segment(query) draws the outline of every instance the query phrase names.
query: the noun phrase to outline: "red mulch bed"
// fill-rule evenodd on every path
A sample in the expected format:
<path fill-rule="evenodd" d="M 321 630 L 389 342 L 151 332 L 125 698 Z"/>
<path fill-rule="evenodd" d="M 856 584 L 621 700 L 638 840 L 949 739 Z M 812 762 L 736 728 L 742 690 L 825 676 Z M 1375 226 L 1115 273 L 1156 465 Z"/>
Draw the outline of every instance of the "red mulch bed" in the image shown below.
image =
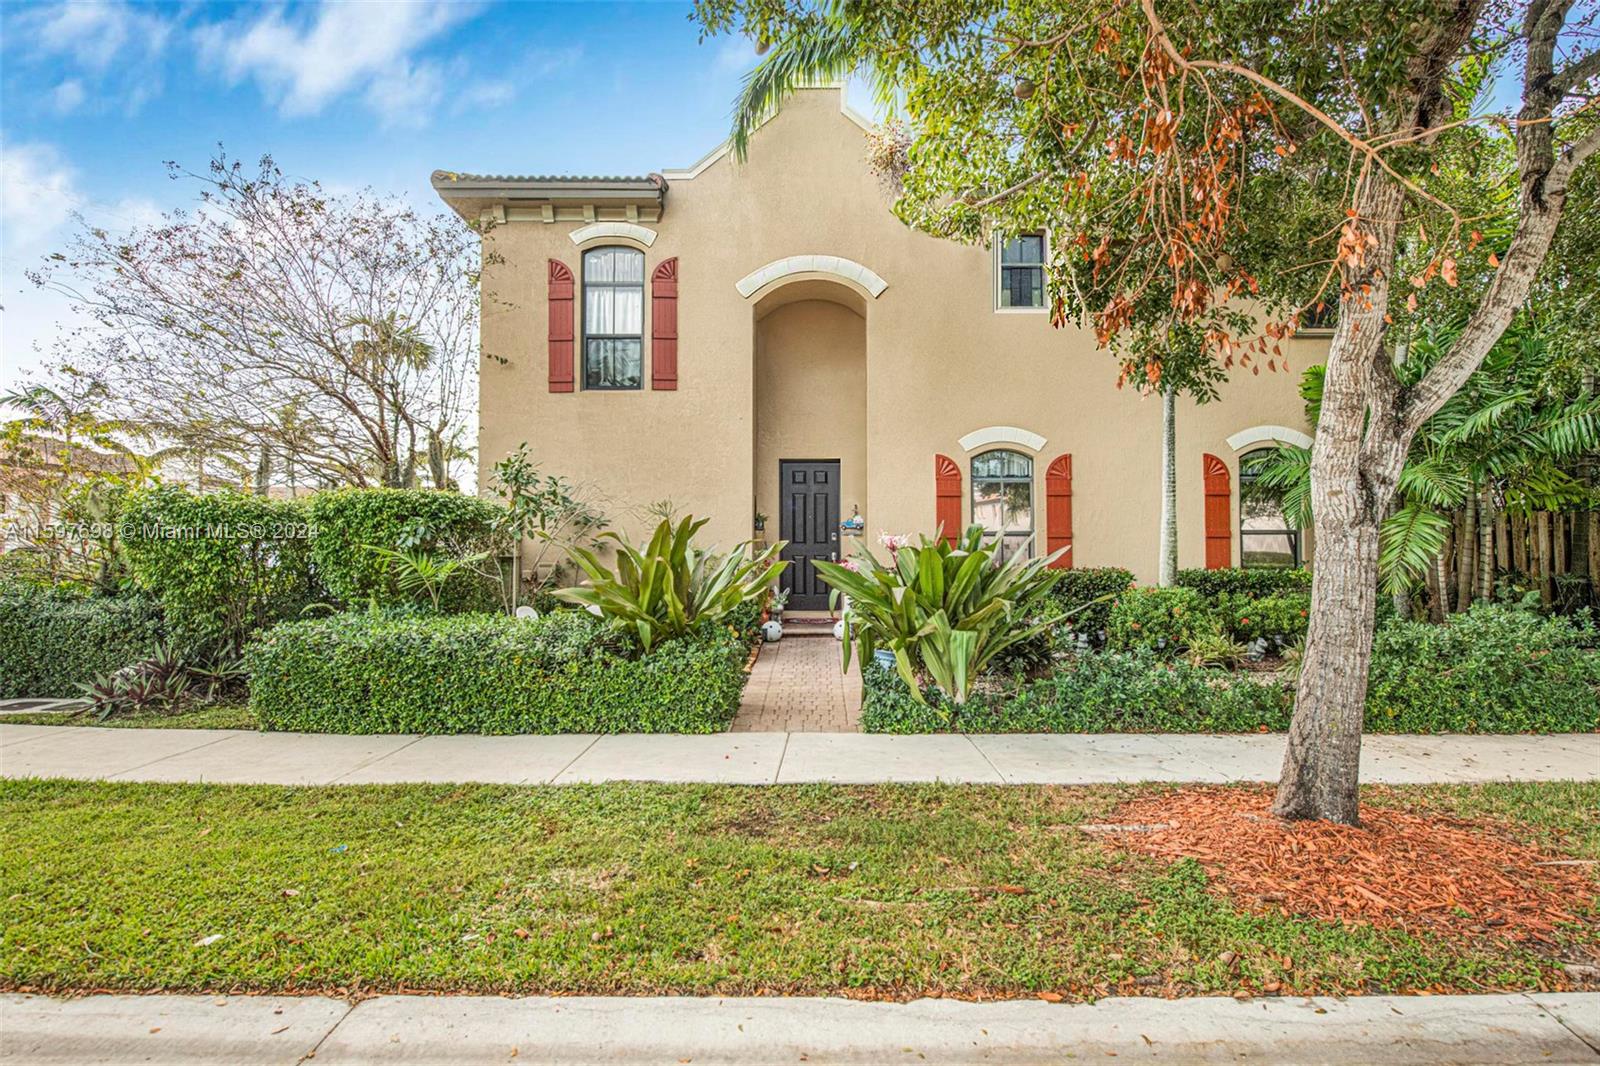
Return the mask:
<path fill-rule="evenodd" d="M 1286 823 L 1270 815 L 1271 790 L 1232 788 L 1188 788 L 1138 799 L 1121 806 L 1111 820 L 1118 826 L 1104 835 L 1129 850 L 1172 859 L 1195 858 L 1233 901 L 1255 910 L 1271 909 L 1322 920 L 1431 931 L 1448 935 L 1485 936 L 1554 947 L 1558 922 L 1600 926 L 1592 912 L 1598 886 L 1589 865 L 1544 865 L 1563 858 L 1514 841 L 1492 827 L 1434 815 L 1422 815 L 1364 805 L 1359 828 L 1324 822 Z"/>

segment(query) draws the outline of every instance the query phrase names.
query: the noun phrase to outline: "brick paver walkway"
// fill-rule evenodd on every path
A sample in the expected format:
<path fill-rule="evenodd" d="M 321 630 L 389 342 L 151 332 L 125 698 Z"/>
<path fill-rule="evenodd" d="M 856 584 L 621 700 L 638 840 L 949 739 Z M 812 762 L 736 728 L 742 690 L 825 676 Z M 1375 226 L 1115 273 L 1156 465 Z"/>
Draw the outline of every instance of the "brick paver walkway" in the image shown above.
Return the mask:
<path fill-rule="evenodd" d="M 861 702 L 861 679 L 858 664 L 853 661 L 848 675 L 840 672 L 841 647 L 831 636 L 790 636 L 776 643 L 764 644 L 744 691 L 741 707 L 730 729 L 742 732 L 858 732 Z"/>

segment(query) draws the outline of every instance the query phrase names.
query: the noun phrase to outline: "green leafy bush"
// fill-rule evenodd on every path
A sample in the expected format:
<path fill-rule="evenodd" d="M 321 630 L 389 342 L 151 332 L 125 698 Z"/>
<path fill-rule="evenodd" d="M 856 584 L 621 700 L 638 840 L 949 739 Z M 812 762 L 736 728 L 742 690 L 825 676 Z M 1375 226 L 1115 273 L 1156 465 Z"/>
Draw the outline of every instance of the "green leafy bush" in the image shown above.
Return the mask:
<path fill-rule="evenodd" d="M 286 623 L 266 632 L 246 649 L 253 709 L 266 729 L 335 733 L 707 733 L 724 729 L 736 713 L 742 691 L 747 648 L 730 628 L 707 624 L 684 638 L 662 641 L 648 654 L 585 611 L 564 611 L 528 621 L 499 614 L 426 615 L 413 611 L 350 612 L 323 619 Z"/>
<path fill-rule="evenodd" d="M 1251 568 L 1183 569 L 1177 572 L 1176 582 L 1177 586 L 1195 589 L 1208 598 L 1230 595 L 1256 598 L 1283 593 L 1310 592 L 1312 572 L 1304 568 L 1281 568 L 1249 567 Z"/>
<path fill-rule="evenodd" d="M 315 531 L 311 553 L 318 575 L 331 598 L 350 607 L 402 605 L 413 600 L 413 593 L 401 587 L 399 576 L 387 557 L 373 548 L 414 552 L 437 558 L 466 558 L 500 550 L 497 535 L 503 510 L 493 503 L 452 491 L 379 488 L 347 488 L 318 493 L 311 498 L 307 510 Z M 492 565 L 458 567 L 443 585 L 439 609 L 449 612 L 492 610 L 502 606 L 502 585 Z"/>
<path fill-rule="evenodd" d="M 1131 588 L 1122 593 L 1113 604 L 1107 624 L 1107 649 L 1122 651 L 1146 648 L 1172 655 L 1188 645 L 1196 632 L 1204 628 L 1213 615 L 1205 596 L 1195 589 L 1183 587 L 1165 588 Z"/>
<path fill-rule="evenodd" d="M 0 698 L 78 696 L 78 686 L 101 674 L 114 671 L 142 659 L 162 637 L 161 614 L 155 602 L 144 596 L 133 595 L 114 598 L 92 597 L 7 582 L 0 585 Z"/>
<path fill-rule="evenodd" d="M 782 541 L 751 558 L 746 541 L 727 554 L 695 548 L 692 538 L 707 522 L 689 516 L 674 525 L 670 519 L 661 521 L 645 548 L 636 548 L 616 533 L 601 534 L 617 544 L 617 565 L 614 571 L 584 546 L 572 545 L 566 550 L 589 577 L 589 585 L 561 590 L 555 596 L 569 603 L 597 608 L 612 627 L 636 637 L 647 652 L 660 640 L 682 636 L 703 623 L 720 621 L 743 604 L 760 601 L 767 593 L 768 583 L 781 574 L 787 563 L 774 561 L 784 545 Z"/>
<path fill-rule="evenodd" d="M 1093 642 L 1099 643 L 1099 635 L 1108 625 L 1113 600 L 1136 584 L 1132 571 L 1116 567 L 1072 569 L 1059 572 L 1059 576 L 1051 591 L 1052 598 L 1063 612 L 1075 612 L 1062 627 L 1076 633 L 1086 633 Z"/>
<path fill-rule="evenodd" d="M 1225 732 L 1287 729 L 1292 693 L 1276 676 L 1244 674 L 1159 660 L 1147 652 L 1097 653 L 1079 657 L 1050 675 L 1007 691 L 973 698 L 964 707 L 919 705 L 895 672 L 868 667 L 864 672 L 865 693 L 861 725 L 867 732 L 922 733 L 947 729 L 971 733 Z"/>
<path fill-rule="evenodd" d="M 1376 732 L 1588 732 L 1600 727 L 1600 653 L 1584 646 L 1594 640 L 1594 627 L 1587 615 L 1571 620 L 1498 605 L 1479 605 L 1443 624 L 1395 621 L 1380 628 L 1375 637 L 1367 700 L 1367 729 Z"/>
<path fill-rule="evenodd" d="M 865 670 L 879 647 L 893 652 L 900 675 L 916 699 L 921 699 L 919 671 L 958 704 L 963 703 L 990 662 L 1011 647 L 1034 637 L 1061 620 L 1061 615 L 1047 616 L 1049 591 L 1062 571 L 1047 569 L 1052 557 L 1029 559 L 1017 554 L 999 565 L 981 527 L 970 526 L 955 543 L 921 536 L 918 546 L 898 546 L 886 567 L 865 549 L 847 564 L 813 562 L 817 574 L 833 589 L 851 599 L 844 617 L 844 655 L 847 668 L 853 647 Z"/>
<path fill-rule="evenodd" d="M 1302 593 L 1280 593 L 1253 598 L 1236 593 L 1226 593 L 1217 597 L 1214 610 L 1227 631 L 1234 639 L 1247 642 L 1260 638 L 1291 644 L 1305 636 L 1309 623 L 1310 595 Z"/>
<path fill-rule="evenodd" d="M 121 533 L 135 583 L 159 600 L 171 637 L 184 655 L 206 655 L 240 647 L 250 634 L 281 619 L 294 617 L 321 594 L 312 576 L 310 528 L 300 504 L 229 491 L 194 496 L 178 486 L 159 486 L 132 492 L 123 505 Z"/>

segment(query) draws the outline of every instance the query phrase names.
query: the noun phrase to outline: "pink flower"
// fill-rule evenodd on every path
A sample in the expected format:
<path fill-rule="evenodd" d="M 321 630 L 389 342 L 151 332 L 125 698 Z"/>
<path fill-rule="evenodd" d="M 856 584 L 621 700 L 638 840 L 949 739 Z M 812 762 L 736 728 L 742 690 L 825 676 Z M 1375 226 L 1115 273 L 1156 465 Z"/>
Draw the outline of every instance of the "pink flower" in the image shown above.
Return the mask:
<path fill-rule="evenodd" d="M 847 558 L 840 563 L 844 568 L 852 572 L 860 572 L 860 563 L 855 558 Z"/>

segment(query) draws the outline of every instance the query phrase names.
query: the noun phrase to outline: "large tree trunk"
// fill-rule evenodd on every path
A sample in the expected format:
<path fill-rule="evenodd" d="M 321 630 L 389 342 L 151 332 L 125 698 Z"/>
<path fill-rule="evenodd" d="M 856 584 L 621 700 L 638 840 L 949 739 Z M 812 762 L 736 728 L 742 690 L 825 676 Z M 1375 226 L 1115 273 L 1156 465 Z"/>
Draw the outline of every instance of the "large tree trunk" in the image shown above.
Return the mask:
<path fill-rule="evenodd" d="M 1162 388 L 1162 471 L 1163 487 L 1160 516 L 1160 556 L 1158 570 L 1158 584 L 1163 587 L 1175 585 L 1178 566 L 1178 549 L 1176 520 L 1177 498 L 1176 447 L 1176 390 L 1170 386 Z"/>
<path fill-rule="evenodd" d="M 1282 818 L 1318 818 L 1354 825 L 1359 817 L 1359 755 L 1378 586 L 1379 533 L 1382 517 L 1389 511 L 1410 438 L 1399 411 L 1400 388 L 1383 348 L 1384 322 L 1395 237 L 1395 226 L 1364 221 L 1399 219 L 1404 198 L 1401 185 L 1383 175 L 1373 175 L 1361 195 L 1361 230 L 1372 235 L 1362 261 L 1345 268 L 1345 292 L 1325 371 L 1323 403 L 1311 457 L 1311 491 L 1315 555 L 1310 622 L 1274 811 Z"/>

